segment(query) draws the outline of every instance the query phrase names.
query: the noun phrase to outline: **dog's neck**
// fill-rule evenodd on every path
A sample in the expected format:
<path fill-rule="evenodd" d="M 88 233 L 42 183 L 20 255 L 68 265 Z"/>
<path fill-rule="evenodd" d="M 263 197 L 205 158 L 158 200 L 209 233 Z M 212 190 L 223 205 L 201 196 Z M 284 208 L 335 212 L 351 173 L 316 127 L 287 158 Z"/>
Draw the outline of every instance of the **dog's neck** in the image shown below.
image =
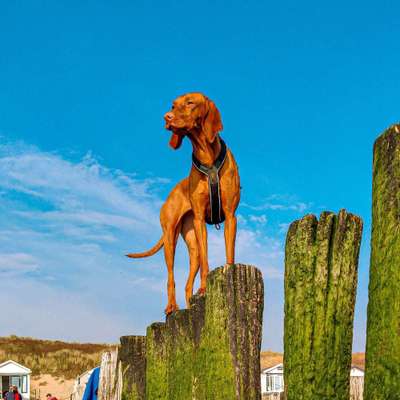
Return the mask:
<path fill-rule="evenodd" d="M 204 165 L 208 166 L 212 166 L 217 158 L 221 150 L 221 144 L 219 134 L 217 134 L 213 142 L 209 142 L 204 133 L 200 132 L 191 132 L 187 135 L 190 140 L 192 144 L 193 149 L 193 153 L 198 160 Z"/>

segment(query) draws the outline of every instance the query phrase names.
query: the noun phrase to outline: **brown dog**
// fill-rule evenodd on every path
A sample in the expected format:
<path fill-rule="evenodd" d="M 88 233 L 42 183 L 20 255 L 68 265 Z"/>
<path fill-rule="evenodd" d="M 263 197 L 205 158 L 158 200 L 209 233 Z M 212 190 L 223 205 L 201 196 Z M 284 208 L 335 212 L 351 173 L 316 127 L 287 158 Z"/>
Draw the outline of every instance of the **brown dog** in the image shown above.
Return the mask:
<path fill-rule="evenodd" d="M 171 192 L 162 207 L 160 213 L 160 221 L 163 232 L 163 236 L 153 248 L 143 253 L 131 253 L 126 256 L 133 258 L 142 258 L 152 256 L 164 246 L 164 251 L 165 259 L 168 270 L 168 303 L 165 312 L 167 315 L 178 309 L 176 301 L 174 274 L 174 260 L 177 241 L 179 234 L 181 234 L 187 246 L 190 260 L 190 269 L 188 278 L 185 289 L 186 304 L 189 309 L 189 302 L 193 292 L 194 281 L 199 268 L 199 256 L 197 244 L 193 226 L 193 216 L 189 199 L 189 180 L 187 177 L 177 185 Z"/>
<path fill-rule="evenodd" d="M 206 280 L 209 270 L 206 222 L 213 213 L 209 188 L 212 182 L 217 182 L 218 199 L 225 219 L 224 234 L 225 238 L 226 264 L 234 264 L 234 258 L 237 223 L 235 214 L 240 198 L 240 181 L 237 165 L 232 154 L 221 139 L 219 133 L 223 128 L 219 112 L 214 103 L 201 93 L 190 93 L 179 97 L 173 102 L 172 111 L 165 113 L 166 129 L 173 131 L 170 141 L 171 146 L 175 149 L 179 148 L 185 135 L 189 138 L 193 147 L 193 163 L 189 177 L 189 198 L 194 220 L 193 220 L 195 235 L 197 240 L 200 259 L 201 283 L 199 292 L 204 294 L 206 286 Z M 209 171 L 209 176 L 205 175 L 204 171 Z M 226 151 L 222 161 L 221 154 Z"/>

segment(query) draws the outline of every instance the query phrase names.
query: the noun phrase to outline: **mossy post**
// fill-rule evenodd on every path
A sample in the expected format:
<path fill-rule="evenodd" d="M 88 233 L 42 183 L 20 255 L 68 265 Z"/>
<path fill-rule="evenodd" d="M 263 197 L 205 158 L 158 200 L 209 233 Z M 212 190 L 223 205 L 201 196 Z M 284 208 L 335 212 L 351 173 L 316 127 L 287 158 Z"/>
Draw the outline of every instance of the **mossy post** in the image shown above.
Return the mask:
<path fill-rule="evenodd" d="M 162 323 L 154 323 L 147 328 L 146 343 L 146 400 L 169 400 L 168 385 L 168 375 L 167 352 L 167 335 L 166 324 Z"/>
<path fill-rule="evenodd" d="M 314 215 L 309 215 L 291 224 L 287 236 L 285 254 L 285 311 L 284 334 L 284 375 L 286 400 L 306 400 L 323 399 L 349 400 L 354 310 L 356 293 L 358 261 L 362 232 L 362 222 L 360 218 L 341 209 L 338 215 L 328 212 L 321 213 L 319 222 Z"/>
<path fill-rule="evenodd" d="M 237 264 L 232 266 L 220 267 L 210 273 L 207 280 L 206 296 L 194 296 L 191 301 L 191 309 L 178 311 L 167 317 L 166 323 L 154 323 L 147 329 L 146 352 L 146 400 L 261 400 L 260 379 L 260 354 L 262 331 L 263 293 L 263 282 L 261 272 L 255 267 Z"/>
<path fill-rule="evenodd" d="M 376 141 L 374 147 L 373 172 L 373 190 L 371 252 L 368 311 L 365 384 L 364 398 L 367 400 L 400 399 L 400 125 L 394 125 L 385 131 Z"/>
<path fill-rule="evenodd" d="M 168 391 L 169 395 L 167 399 L 171 400 L 192 399 L 194 372 L 194 345 L 192 323 L 189 310 L 179 310 L 167 317 L 166 327 L 168 334 L 167 347 Z"/>
<path fill-rule="evenodd" d="M 145 400 L 146 370 L 146 336 L 122 336 L 120 339 L 121 344 L 118 356 L 121 362 L 123 381 L 121 400 Z"/>
<path fill-rule="evenodd" d="M 261 399 L 260 378 L 260 354 L 262 331 L 263 293 L 263 282 L 261 272 L 255 267 L 237 264 L 233 266 L 220 267 L 210 273 L 207 280 L 207 285 L 204 326 L 201 333 L 196 365 L 198 388 L 196 399 L 203 400 L 257 400 Z"/>

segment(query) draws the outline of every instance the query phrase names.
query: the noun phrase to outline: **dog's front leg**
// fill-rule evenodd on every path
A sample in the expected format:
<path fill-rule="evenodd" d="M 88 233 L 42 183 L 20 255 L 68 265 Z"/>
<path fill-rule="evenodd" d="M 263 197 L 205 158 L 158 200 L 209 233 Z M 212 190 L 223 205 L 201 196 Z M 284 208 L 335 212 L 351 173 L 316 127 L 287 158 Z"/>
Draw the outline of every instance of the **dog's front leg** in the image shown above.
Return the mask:
<path fill-rule="evenodd" d="M 200 277 L 201 279 L 200 288 L 198 292 L 200 294 L 204 294 L 206 290 L 206 281 L 209 270 L 208 257 L 207 232 L 207 230 L 205 222 L 204 215 L 196 215 L 195 213 L 194 220 L 194 226 L 198 247 L 200 259 Z"/>
<path fill-rule="evenodd" d="M 236 163 L 235 163 L 232 154 L 228 160 L 227 170 L 224 175 L 221 176 L 221 198 L 222 206 L 225 216 L 224 236 L 225 240 L 226 262 L 228 264 L 234 264 L 235 260 L 235 246 L 237 227 L 237 220 L 235 214 L 237 208 L 240 200 L 240 183 L 238 171 Z"/>
<path fill-rule="evenodd" d="M 206 281 L 209 270 L 208 257 L 207 234 L 205 219 L 207 208 L 209 204 L 208 183 L 207 179 L 193 167 L 189 179 L 189 193 L 190 201 L 193 213 L 193 224 L 198 247 L 198 251 L 200 267 L 200 273 L 201 283 L 198 292 L 200 294 L 204 294 L 206 290 Z"/>
<path fill-rule="evenodd" d="M 185 295 L 187 308 L 190 308 L 190 300 L 193 294 L 193 288 L 195 279 L 197 274 L 199 270 L 199 256 L 197 239 L 195 234 L 193 222 L 193 213 L 188 213 L 184 218 L 182 225 L 182 229 L 181 233 L 187 246 L 189 254 L 190 266 L 190 270 L 185 289 Z"/>
<path fill-rule="evenodd" d="M 235 254 L 235 246 L 237 227 L 237 221 L 236 217 L 233 213 L 231 214 L 227 214 L 226 217 L 224 231 L 225 244 L 226 256 L 226 263 L 230 265 L 234 264 Z"/>

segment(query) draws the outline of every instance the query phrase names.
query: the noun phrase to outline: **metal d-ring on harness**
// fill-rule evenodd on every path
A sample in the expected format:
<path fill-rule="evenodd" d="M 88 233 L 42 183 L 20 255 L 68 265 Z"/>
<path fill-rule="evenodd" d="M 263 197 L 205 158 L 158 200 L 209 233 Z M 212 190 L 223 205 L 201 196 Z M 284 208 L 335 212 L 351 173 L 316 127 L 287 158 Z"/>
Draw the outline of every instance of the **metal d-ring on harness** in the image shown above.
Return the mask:
<path fill-rule="evenodd" d="M 192 153 L 192 162 L 195 168 L 200 172 L 207 176 L 209 189 L 210 207 L 210 215 L 206 215 L 206 220 L 207 224 L 214 225 L 216 226 L 216 229 L 220 229 L 220 224 L 225 220 L 225 216 L 222 209 L 221 202 L 220 188 L 219 177 L 219 172 L 224 163 L 226 158 L 227 150 L 225 142 L 220 138 L 221 146 L 221 150 L 217 158 L 212 166 L 210 167 L 203 165 Z"/>

